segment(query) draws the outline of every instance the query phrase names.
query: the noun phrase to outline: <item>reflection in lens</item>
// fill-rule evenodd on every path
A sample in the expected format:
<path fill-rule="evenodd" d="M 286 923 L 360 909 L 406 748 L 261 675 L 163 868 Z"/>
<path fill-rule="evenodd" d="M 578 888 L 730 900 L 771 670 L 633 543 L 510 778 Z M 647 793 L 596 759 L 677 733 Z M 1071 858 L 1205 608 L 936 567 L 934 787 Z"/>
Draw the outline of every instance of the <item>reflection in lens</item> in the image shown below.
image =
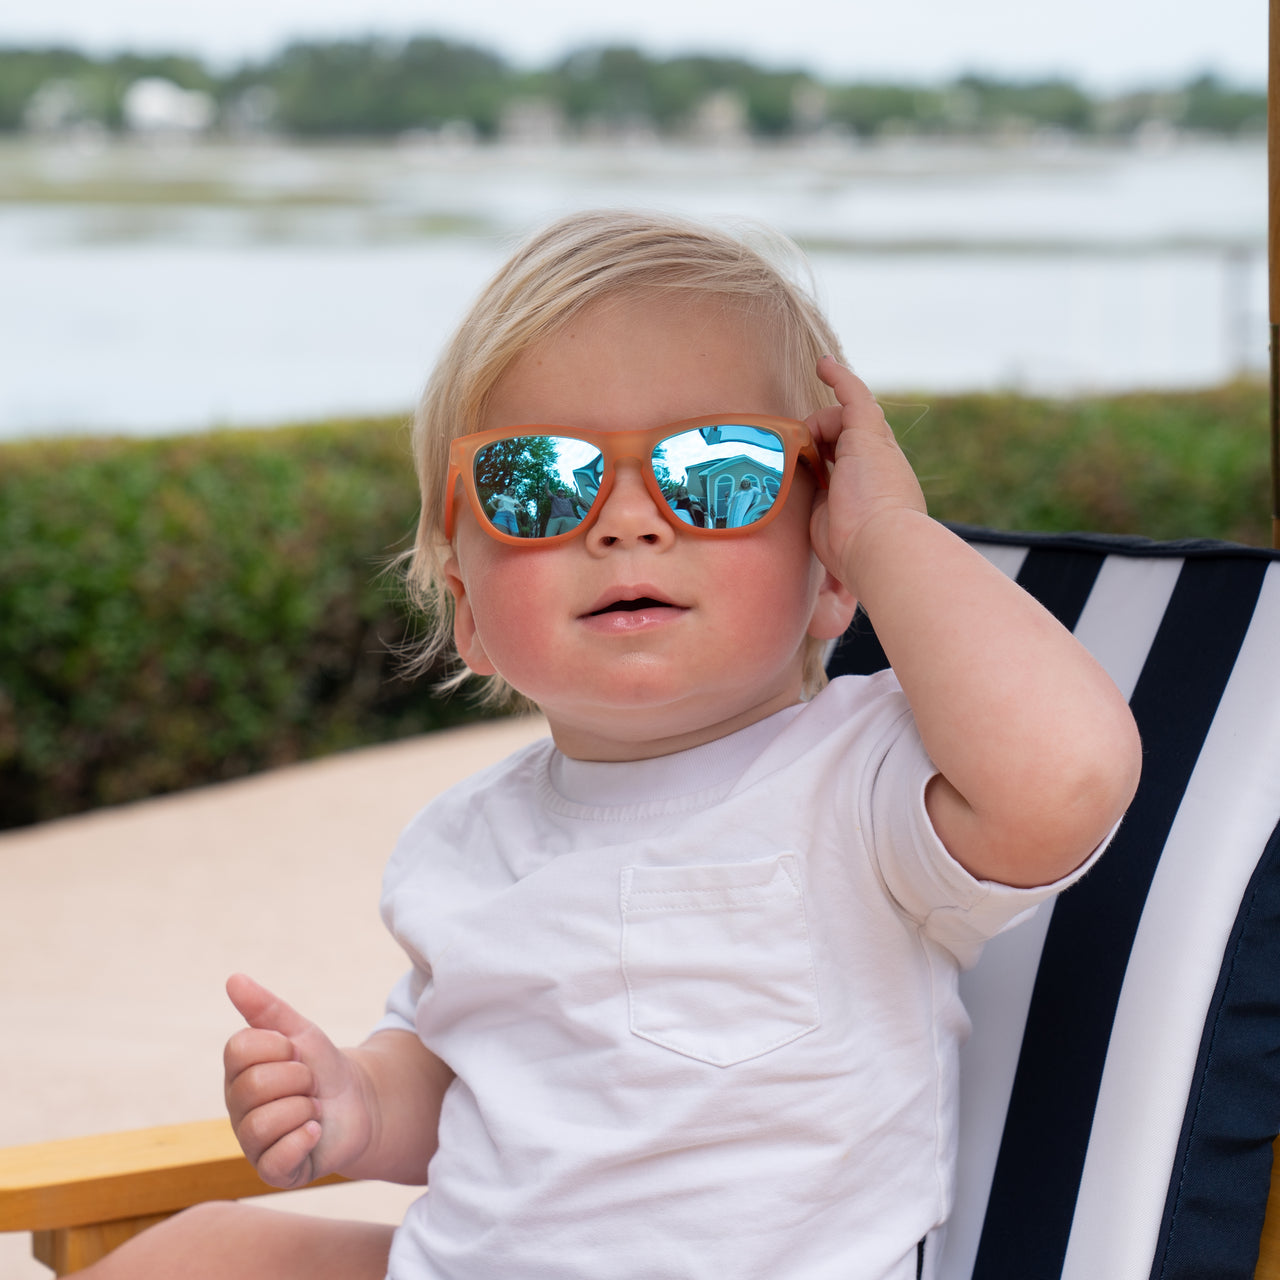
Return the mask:
<path fill-rule="evenodd" d="M 673 511 L 683 520 L 698 527 L 737 528 L 754 523 L 770 511 L 781 488 L 786 447 L 778 434 L 763 428 L 728 422 L 668 436 L 654 452 L 652 465 L 659 484 Z"/>
<path fill-rule="evenodd" d="M 549 537 L 572 531 L 581 523 L 595 498 L 601 480 L 602 454 L 590 444 L 570 438 L 545 435 L 530 435 L 501 440 L 476 451 L 473 477 L 482 508 L 494 528 L 516 538 Z"/>

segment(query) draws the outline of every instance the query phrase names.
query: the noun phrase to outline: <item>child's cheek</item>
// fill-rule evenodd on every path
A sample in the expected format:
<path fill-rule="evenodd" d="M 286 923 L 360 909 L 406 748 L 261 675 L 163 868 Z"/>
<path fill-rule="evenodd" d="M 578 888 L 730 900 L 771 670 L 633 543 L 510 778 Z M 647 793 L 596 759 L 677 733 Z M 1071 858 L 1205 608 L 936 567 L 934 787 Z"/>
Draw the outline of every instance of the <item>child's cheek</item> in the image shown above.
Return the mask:
<path fill-rule="evenodd" d="M 489 660 L 509 683 L 529 696 L 557 655 L 557 601 L 564 612 L 565 592 L 561 573 L 555 572 L 555 551 L 509 548 L 494 543 L 494 554 L 483 557 L 469 576 L 468 591 L 478 637 Z"/>

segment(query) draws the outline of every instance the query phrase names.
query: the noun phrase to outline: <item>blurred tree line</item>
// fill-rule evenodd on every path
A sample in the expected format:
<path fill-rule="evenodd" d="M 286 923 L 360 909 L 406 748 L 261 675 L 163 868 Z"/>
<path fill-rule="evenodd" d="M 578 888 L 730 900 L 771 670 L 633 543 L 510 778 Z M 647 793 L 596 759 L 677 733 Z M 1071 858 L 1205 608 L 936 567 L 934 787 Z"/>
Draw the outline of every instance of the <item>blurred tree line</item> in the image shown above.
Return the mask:
<path fill-rule="evenodd" d="M 696 128 L 709 103 L 729 112 L 729 125 L 757 137 L 776 138 L 826 129 L 864 137 L 898 134 L 983 135 L 1048 129 L 1120 137 L 1153 122 L 1180 130 L 1235 135 L 1265 131 L 1265 91 L 1234 87 L 1207 73 L 1179 88 L 1139 91 L 1101 99 L 1062 79 L 1015 82 L 971 73 L 942 86 L 822 82 L 804 69 L 771 70 L 737 58 L 697 55 L 657 58 L 631 46 L 579 50 L 542 69 L 518 69 L 490 50 L 430 36 L 403 40 L 367 39 L 291 44 L 268 60 L 218 72 L 192 57 L 127 54 L 96 58 L 67 48 L 0 48 L 0 131 L 87 123 L 115 131 L 124 125 L 122 102 L 131 83 L 154 76 L 212 98 L 220 127 L 228 130 L 265 129 L 303 137 L 386 136 L 413 130 L 455 129 L 480 138 L 494 137 L 530 110 L 568 134 L 642 129 L 673 136 Z"/>
<path fill-rule="evenodd" d="M 0 48 L 0 130 L 13 131 L 31 122 L 32 110 L 42 90 L 57 89 L 74 99 L 77 118 L 93 121 L 115 131 L 123 126 L 122 105 L 125 92 L 132 83 L 146 77 L 160 77 L 186 88 L 217 94 L 216 78 L 197 59 L 174 55 L 151 56 L 126 54 L 99 60 L 67 48 L 52 48 L 35 50 Z"/>

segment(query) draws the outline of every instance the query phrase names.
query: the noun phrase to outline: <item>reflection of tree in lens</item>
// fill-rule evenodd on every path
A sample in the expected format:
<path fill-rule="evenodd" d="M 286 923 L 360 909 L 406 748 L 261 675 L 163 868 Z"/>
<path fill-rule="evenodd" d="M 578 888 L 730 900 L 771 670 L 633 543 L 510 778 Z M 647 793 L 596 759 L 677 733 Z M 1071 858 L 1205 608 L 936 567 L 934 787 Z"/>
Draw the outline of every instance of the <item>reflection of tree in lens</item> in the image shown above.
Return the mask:
<path fill-rule="evenodd" d="M 540 508 L 549 501 L 544 496 L 545 486 L 559 486 L 560 480 L 556 467 L 557 447 L 553 437 L 530 436 L 499 441 L 480 450 L 475 459 L 476 488 L 483 506 L 490 515 L 494 515 L 497 496 L 504 493 L 519 504 L 520 534 L 527 536 L 536 535 L 545 514 Z"/>
<path fill-rule="evenodd" d="M 680 482 L 672 478 L 665 453 L 667 441 L 663 441 L 654 450 L 651 457 L 651 464 L 654 475 L 661 490 L 669 496 Z"/>

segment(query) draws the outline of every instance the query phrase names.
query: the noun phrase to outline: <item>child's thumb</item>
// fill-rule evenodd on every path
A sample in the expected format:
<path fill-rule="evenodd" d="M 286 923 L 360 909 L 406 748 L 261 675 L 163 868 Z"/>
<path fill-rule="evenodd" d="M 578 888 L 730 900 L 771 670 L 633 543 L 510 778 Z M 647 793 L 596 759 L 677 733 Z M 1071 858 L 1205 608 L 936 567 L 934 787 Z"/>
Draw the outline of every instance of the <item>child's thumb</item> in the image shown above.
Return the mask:
<path fill-rule="evenodd" d="M 235 974 L 229 978 L 226 984 L 227 993 L 233 1004 L 251 1027 L 276 1031 L 288 1037 L 297 1035 L 310 1027 L 311 1023 L 288 1004 L 251 978 L 243 974 Z"/>

